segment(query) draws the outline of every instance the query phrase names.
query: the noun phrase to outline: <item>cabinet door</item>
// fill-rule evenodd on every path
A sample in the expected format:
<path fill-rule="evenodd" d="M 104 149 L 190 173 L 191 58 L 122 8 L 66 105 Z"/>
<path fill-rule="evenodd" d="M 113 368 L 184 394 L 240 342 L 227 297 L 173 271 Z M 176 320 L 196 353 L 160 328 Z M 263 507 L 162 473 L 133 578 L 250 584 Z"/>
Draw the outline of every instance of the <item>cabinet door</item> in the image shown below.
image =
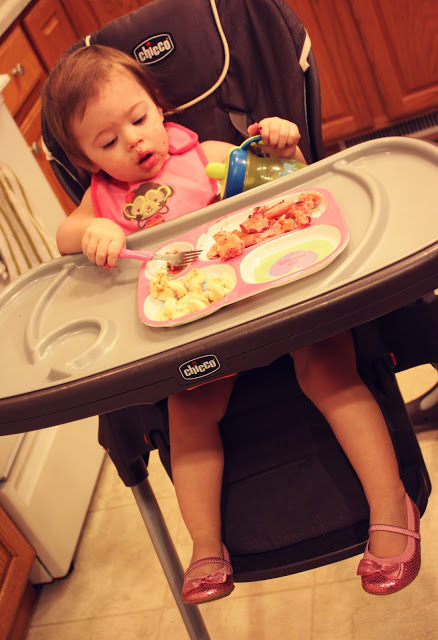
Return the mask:
<path fill-rule="evenodd" d="M 59 0 L 40 0 L 24 19 L 23 23 L 28 34 L 45 65 L 48 71 L 51 69 L 64 51 L 76 41 L 78 37 L 64 10 L 63 6 Z"/>
<path fill-rule="evenodd" d="M 350 0 L 369 56 L 372 62 L 379 89 L 384 100 L 386 109 L 391 119 L 399 119 L 438 109 L 438 47 L 437 43 L 438 23 L 438 2 L 434 0 L 369 0 Z"/>
<path fill-rule="evenodd" d="M 77 33 L 79 38 L 92 33 L 98 29 L 100 25 L 97 17 L 93 9 L 88 0 L 75 0 L 73 4 L 70 0 L 62 0 L 63 7 L 69 17 L 70 21 L 74 27 Z"/>
<path fill-rule="evenodd" d="M 91 33 L 112 20 L 135 10 L 144 5 L 148 4 L 155 0 L 106 0 L 106 3 L 101 0 L 76 0 L 72 3 L 71 0 L 61 0 L 66 11 L 79 36 L 82 37 Z"/>
<path fill-rule="evenodd" d="M 92 13 L 96 16 L 99 26 L 101 26 L 112 20 L 137 9 L 153 0 L 107 0 L 103 3 L 102 0 L 81 0 L 82 3 L 87 4 Z"/>
<path fill-rule="evenodd" d="M 21 598 L 26 586 L 31 569 L 36 553 L 0 506 L 0 638 L 7 638 L 15 617 Z"/>
<path fill-rule="evenodd" d="M 76 206 L 61 187 L 53 172 L 49 163 L 46 158 L 42 147 L 41 132 L 41 99 L 38 99 L 33 105 L 24 119 L 20 126 L 20 130 L 27 143 L 31 149 L 38 163 L 55 194 L 67 214 L 71 213 Z"/>
<path fill-rule="evenodd" d="M 2 93 L 6 104 L 12 115 L 15 116 L 19 109 L 36 86 L 44 77 L 44 70 L 37 57 L 29 41 L 21 28 L 17 25 L 0 46 L 0 74 L 7 74 L 12 78 Z"/>
<path fill-rule="evenodd" d="M 366 53 L 363 49 L 355 21 L 347 0 L 312 0 L 286 0 L 303 23 L 309 35 L 318 68 L 321 92 L 322 125 L 324 142 L 328 143 L 355 135 L 359 132 L 370 130 L 375 126 L 374 112 L 383 110 L 381 105 L 372 103 L 377 92 L 367 58 Z"/>

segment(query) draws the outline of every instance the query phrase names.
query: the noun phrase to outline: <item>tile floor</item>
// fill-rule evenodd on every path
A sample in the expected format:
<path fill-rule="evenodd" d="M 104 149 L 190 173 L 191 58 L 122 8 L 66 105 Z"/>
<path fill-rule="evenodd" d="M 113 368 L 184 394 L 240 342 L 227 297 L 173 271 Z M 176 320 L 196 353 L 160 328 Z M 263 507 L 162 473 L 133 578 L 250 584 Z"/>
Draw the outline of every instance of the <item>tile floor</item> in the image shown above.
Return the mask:
<path fill-rule="evenodd" d="M 76 554 L 74 571 L 65 579 L 44 586 L 26 640 L 187 640 L 188 636 L 161 571 L 131 491 L 122 484 L 110 462 L 105 460 Z M 269 640 L 273 639 L 326 640 L 435 640 L 438 636 L 438 548 L 433 534 L 438 528 L 438 494 L 432 493 L 428 508 L 422 520 L 423 550 L 423 567 L 415 583 L 399 593 L 382 599 L 364 593 L 355 574 L 358 557 L 304 573 L 264 582 L 240 584 L 229 598 L 205 605 L 200 608 L 212 640 Z M 150 466 L 152 483 L 184 565 L 190 559 L 190 544 L 177 508 L 173 489 L 154 451 Z M 425 366 L 398 376 L 406 401 L 416 397 L 435 383 L 437 376 L 433 367 Z M 438 484 L 438 430 L 420 433 L 419 438 L 433 484 Z"/>

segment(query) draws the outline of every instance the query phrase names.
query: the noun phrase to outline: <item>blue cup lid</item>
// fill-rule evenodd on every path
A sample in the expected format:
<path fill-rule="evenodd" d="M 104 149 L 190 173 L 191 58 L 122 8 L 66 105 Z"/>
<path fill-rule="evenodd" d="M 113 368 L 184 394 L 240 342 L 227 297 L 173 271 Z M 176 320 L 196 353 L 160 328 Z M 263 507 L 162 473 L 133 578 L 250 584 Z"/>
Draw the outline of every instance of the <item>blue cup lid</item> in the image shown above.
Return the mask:
<path fill-rule="evenodd" d="M 209 177 L 222 180 L 222 186 L 221 193 L 223 199 L 241 193 L 244 187 L 244 183 L 247 165 L 247 153 L 246 149 L 250 144 L 255 143 L 261 140 L 261 136 L 257 135 L 247 139 L 242 145 L 231 150 L 224 164 L 216 163 L 209 163 L 206 168 L 206 172 Z"/>
<path fill-rule="evenodd" d="M 247 152 L 239 147 L 230 151 L 228 162 L 228 170 L 225 181 L 223 196 L 225 198 L 241 193 L 243 190 L 245 176 L 247 163 Z"/>

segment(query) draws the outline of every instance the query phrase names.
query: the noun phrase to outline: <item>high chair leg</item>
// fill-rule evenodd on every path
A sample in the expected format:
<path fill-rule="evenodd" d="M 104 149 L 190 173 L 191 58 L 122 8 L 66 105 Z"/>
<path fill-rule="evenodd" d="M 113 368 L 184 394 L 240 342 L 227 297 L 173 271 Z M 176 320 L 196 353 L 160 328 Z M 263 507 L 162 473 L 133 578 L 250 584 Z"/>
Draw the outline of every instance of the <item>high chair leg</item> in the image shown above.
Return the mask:
<path fill-rule="evenodd" d="M 148 479 L 146 477 L 142 482 L 131 488 L 160 562 L 188 633 L 190 640 L 210 640 L 210 636 L 197 606 L 185 606 L 181 599 L 181 591 L 183 582 L 184 572 L 159 506 Z"/>
<path fill-rule="evenodd" d="M 407 411 L 413 424 L 416 433 L 430 429 L 435 429 L 438 424 L 438 383 L 421 396 L 406 404 Z"/>

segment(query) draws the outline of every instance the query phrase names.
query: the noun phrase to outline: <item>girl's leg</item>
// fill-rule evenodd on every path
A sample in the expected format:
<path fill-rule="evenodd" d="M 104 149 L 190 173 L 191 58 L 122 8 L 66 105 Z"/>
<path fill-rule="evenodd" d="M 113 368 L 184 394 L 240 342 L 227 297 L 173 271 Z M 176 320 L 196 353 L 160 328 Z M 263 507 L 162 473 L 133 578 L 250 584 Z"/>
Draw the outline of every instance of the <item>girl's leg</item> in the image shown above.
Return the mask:
<path fill-rule="evenodd" d="M 297 379 L 304 393 L 311 399 L 327 420 L 360 480 L 370 507 L 370 524 L 389 524 L 407 528 L 407 517 L 404 487 L 399 475 L 397 460 L 384 418 L 377 403 L 357 372 L 354 344 L 350 333 L 345 333 L 293 352 Z M 407 538 L 399 534 L 377 531 L 370 534 L 370 552 L 377 557 L 395 557 L 405 550 Z"/>
<path fill-rule="evenodd" d="M 170 397 L 168 402 L 172 477 L 181 513 L 193 542 L 193 552 L 191 563 L 206 557 L 223 557 L 221 537 L 221 520 L 220 509 L 223 466 L 223 447 L 218 425 L 226 411 L 235 380 L 235 375 L 218 381 L 212 382 L 192 390 L 179 393 Z M 222 567 L 216 563 L 202 566 L 192 571 L 189 576 L 204 575 Z"/>

